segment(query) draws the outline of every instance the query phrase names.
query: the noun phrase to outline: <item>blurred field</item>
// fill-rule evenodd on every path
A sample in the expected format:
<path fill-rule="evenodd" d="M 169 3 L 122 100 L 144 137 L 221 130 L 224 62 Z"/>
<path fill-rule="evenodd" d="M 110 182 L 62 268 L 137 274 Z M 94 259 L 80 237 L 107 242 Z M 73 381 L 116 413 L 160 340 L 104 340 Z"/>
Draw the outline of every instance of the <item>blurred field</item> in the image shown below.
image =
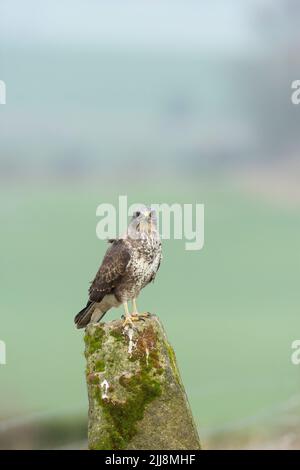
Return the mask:
<path fill-rule="evenodd" d="M 182 241 L 164 241 L 164 261 L 156 283 L 141 294 L 140 307 L 156 313 L 161 317 L 176 351 L 184 380 L 198 425 L 205 430 L 241 419 L 288 398 L 299 390 L 299 369 L 290 363 L 291 344 L 299 330 L 299 254 L 298 245 L 300 230 L 299 212 L 292 210 L 277 209 L 235 190 L 220 179 L 217 186 L 205 181 L 194 187 L 168 184 L 162 189 L 129 185 L 129 203 L 138 200 L 149 202 L 204 202 L 206 210 L 205 223 L 205 248 L 199 252 L 186 252 Z M 4 314 L 1 323 L 1 338 L 7 342 L 7 366 L 1 368 L 1 401 L 0 416 L 4 418 L 40 411 L 65 412 L 72 409 L 84 412 L 87 407 L 85 384 L 82 333 L 73 329 L 73 316 L 86 301 L 88 285 L 96 270 L 106 247 L 105 243 L 96 239 L 95 230 L 96 222 L 95 209 L 100 202 L 117 202 L 117 194 L 125 188 L 58 187 L 54 189 L 21 187 L 1 190 L 1 219 L 3 223 L 1 233 L 2 258 L 1 269 L 1 310 Z M 108 314 L 107 319 L 121 315 L 121 309 Z"/>
<path fill-rule="evenodd" d="M 208 448 L 299 447 L 299 403 L 292 400 L 299 395 L 300 369 L 290 363 L 292 341 L 299 338 L 300 144 L 299 140 L 300 108 L 291 103 L 291 83 L 299 77 L 299 2 L 295 0 L 269 0 L 182 2 L 142 2 L 135 0 L 109 2 L 39 1 L 1 0 L 0 77 L 7 84 L 7 104 L 0 107 L 0 257 L 0 337 L 7 345 L 7 366 L 0 366 L 0 447 L 85 447 L 87 402 L 84 377 L 83 334 L 74 328 L 73 317 L 86 302 L 88 288 L 107 246 L 96 238 L 96 208 L 102 201 L 117 205 L 118 195 L 128 195 L 129 203 L 205 203 L 205 245 L 203 251 L 186 252 L 183 241 L 164 241 L 164 261 L 155 284 L 142 292 L 139 307 L 159 314 L 176 351 L 181 371 L 203 442 Z M 108 314 L 106 320 L 122 315 L 121 308 Z"/>

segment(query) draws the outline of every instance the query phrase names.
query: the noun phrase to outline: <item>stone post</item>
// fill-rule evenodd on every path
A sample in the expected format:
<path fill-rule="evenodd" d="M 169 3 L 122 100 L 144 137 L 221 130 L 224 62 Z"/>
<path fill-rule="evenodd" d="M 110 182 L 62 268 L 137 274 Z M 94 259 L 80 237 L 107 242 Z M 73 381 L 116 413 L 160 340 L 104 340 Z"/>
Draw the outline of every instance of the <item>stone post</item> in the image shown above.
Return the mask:
<path fill-rule="evenodd" d="M 177 365 L 174 351 L 168 341 L 162 325 L 156 316 L 150 316 L 143 321 L 135 322 L 134 329 L 126 325 L 124 330 L 122 320 L 88 326 L 85 335 L 87 367 L 86 372 L 89 402 L 88 449 L 102 450 L 138 449 L 153 450 L 193 450 L 200 449 L 200 441 Z"/>

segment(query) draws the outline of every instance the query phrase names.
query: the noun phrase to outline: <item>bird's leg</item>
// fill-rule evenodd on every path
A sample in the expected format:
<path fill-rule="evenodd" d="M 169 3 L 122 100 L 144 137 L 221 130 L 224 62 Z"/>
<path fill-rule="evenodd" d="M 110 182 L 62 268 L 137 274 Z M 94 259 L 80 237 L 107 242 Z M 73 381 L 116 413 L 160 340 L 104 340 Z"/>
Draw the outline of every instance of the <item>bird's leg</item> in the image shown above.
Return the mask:
<path fill-rule="evenodd" d="M 130 314 L 128 307 L 128 304 L 126 300 L 125 302 L 123 302 L 124 309 L 125 313 L 125 319 L 123 323 L 123 327 L 127 326 L 128 325 L 133 326 L 133 322 L 134 320 Z"/>
<path fill-rule="evenodd" d="M 139 313 L 137 307 L 136 300 L 134 297 L 132 300 L 133 308 L 132 318 L 133 316 L 135 320 L 144 319 L 142 318 L 147 318 L 149 316 L 149 312 Z"/>
<path fill-rule="evenodd" d="M 136 300 L 134 297 L 132 300 L 133 311 L 132 314 L 133 316 L 137 316 L 138 315 L 138 311 L 137 307 Z"/>
<path fill-rule="evenodd" d="M 148 312 L 142 313 L 138 313 L 137 309 L 136 300 L 137 299 L 133 299 L 132 301 L 134 310 L 132 314 L 129 313 L 128 305 L 127 301 L 123 303 L 125 314 L 125 319 L 123 323 L 123 327 L 125 327 L 129 324 L 132 328 L 133 326 L 133 322 L 139 321 L 140 320 L 144 320 L 144 318 L 149 316 L 150 315 Z"/>

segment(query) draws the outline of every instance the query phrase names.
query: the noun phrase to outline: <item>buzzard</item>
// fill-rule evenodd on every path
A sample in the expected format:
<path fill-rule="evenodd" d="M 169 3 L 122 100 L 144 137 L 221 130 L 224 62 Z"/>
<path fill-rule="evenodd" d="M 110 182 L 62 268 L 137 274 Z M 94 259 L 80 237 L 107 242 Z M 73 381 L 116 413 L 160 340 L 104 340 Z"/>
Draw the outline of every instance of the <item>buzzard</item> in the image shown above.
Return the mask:
<path fill-rule="evenodd" d="M 84 328 L 90 323 L 98 323 L 108 310 L 123 304 L 125 312 L 124 326 L 142 318 L 143 314 L 137 312 L 136 300 L 142 288 L 153 281 L 160 266 L 162 255 L 161 243 L 157 227 L 156 213 L 153 209 L 143 206 L 133 214 L 133 216 L 124 235 L 118 239 L 109 240 L 110 244 L 99 269 L 89 289 L 89 299 L 85 308 L 77 314 L 74 321 L 78 328 Z M 133 311 L 130 315 L 128 301 L 132 301 Z"/>

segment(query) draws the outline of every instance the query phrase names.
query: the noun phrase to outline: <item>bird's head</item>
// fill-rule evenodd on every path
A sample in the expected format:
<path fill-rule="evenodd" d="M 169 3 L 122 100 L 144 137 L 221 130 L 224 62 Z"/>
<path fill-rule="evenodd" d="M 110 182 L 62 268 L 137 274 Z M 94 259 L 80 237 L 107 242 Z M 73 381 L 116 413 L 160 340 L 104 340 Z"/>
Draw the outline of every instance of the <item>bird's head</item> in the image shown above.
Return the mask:
<path fill-rule="evenodd" d="M 150 207 L 144 206 L 140 206 L 133 214 L 131 221 L 128 228 L 129 235 L 135 238 L 139 238 L 144 235 L 148 235 L 149 236 L 157 234 L 157 220 L 156 211 Z"/>

